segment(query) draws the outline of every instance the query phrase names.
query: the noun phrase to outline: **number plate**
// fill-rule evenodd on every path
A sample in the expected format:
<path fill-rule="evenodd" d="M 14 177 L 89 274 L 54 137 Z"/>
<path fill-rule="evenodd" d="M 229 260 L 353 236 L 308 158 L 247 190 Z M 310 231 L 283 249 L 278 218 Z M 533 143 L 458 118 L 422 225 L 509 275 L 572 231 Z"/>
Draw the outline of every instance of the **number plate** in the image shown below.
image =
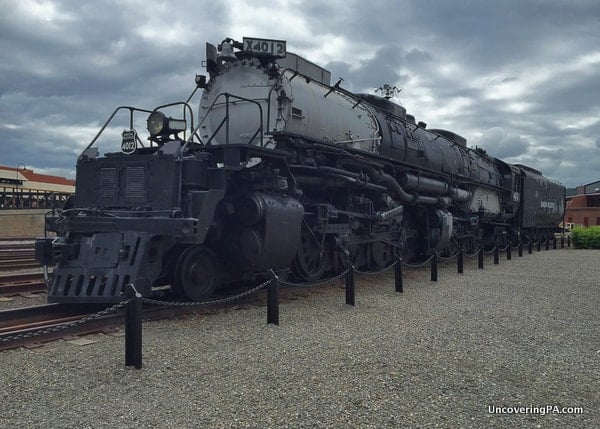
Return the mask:
<path fill-rule="evenodd" d="M 132 130 L 124 130 L 122 134 L 122 140 L 121 149 L 123 153 L 128 154 L 132 154 L 136 150 L 137 144 L 137 134 L 135 130 L 131 129 Z"/>
<path fill-rule="evenodd" d="M 255 54 L 272 56 L 278 58 L 284 58 L 286 55 L 286 41 L 278 40 L 266 39 L 248 38 L 244 37 L 243 40 L 244 51 L 249 52 Z"/>

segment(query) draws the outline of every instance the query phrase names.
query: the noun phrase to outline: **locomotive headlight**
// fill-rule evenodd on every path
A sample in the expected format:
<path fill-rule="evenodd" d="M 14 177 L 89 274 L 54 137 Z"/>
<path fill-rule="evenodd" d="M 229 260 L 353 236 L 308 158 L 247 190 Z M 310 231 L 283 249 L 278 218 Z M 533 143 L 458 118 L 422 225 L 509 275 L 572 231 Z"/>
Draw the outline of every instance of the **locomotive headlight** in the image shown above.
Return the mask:
<path fill-rule="evenodd" d="M 168 118 L 168 128 L 170 132 L 176 132 L 185 131 L 186 127 L 186 121 L 180 119 Z"/>
<path fill-rule="evenodd" d="M 152 136 L 156 136 L 162 134 L 167 127 L 167 118 L 162 112 L 156 111 L 151 113 L 147 121 L 147 128 L 149 132 Z"/>
<path fill-rule="evenodd" d="M 170 134 L 185 131 L 186 127 L 186 121 L 182 119 L 167 118 L 161 111 L 156 111 L 151 113 L 147 120 L 147 128 L 151 136 L 166 136 Z"/>

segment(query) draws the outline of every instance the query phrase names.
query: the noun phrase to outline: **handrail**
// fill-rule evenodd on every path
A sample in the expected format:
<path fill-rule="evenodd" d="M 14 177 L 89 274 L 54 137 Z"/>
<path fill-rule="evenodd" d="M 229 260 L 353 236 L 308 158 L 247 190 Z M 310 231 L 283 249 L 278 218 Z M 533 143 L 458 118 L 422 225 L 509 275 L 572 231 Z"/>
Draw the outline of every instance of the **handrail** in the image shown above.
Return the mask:
<path fill-rule="evenodd" d="M 224 92 L 217 95 L 198 124 L 194 129 L 191 136 L 187 140 L 183 148 L 183 151 L 192 140 L 194 136 L 204 123 L 209 113 L 215 106 L 222 96 L 225 98 L 225 107 L 226 111 L 223 118 L 216 129 L 204 145 L 208 145 L 215 137 L 224 125 L 226 125 L 226 144 L 229 144 L 229 111 L 230 97 L 236 100 L 245 101 L 254 104 L 259 108 L 259 114 L 260 124 L 257 130 L 253 135 L 248 143 L 251 144 L 256 138 L 259 133 L 260 135 L 260 147 L 264 147 L 263 109 L 259 101 L 239 96 L 225 92 Z"/>
<path fill-rule="evenodd" d="M 108 126 L 117 113 L 119 111 L 123 109 L 129 110 L 130 116 L 130 129 L 133 129 L 133 112 L 138 111 L 148 113 L 152 113 L 153 111 L 145 109 L 138 108 L 131 106 L 118 106 L 113 112 L 105 122 L 102 127 L 92 140 L 82 152 L 82 154 L 87 150 L 92 147 L 97 140 L 104 131 Z"/>

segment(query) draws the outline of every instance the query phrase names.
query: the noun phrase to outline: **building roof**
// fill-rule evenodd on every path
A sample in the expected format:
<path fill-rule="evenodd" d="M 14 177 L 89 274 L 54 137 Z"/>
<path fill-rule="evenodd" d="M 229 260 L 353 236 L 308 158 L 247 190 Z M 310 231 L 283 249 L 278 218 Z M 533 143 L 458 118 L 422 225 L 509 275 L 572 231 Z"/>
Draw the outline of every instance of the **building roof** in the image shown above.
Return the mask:
<path fill-rule="evenodd" d="M 0 181 L 7 186 L 19 186 L 23 188 L 34 190 L 40 190 L 64 192 L 74 192 L 75 181 L 64 177 L 35 173 L 33 169 L 9 167 L 0 165 Z"/>

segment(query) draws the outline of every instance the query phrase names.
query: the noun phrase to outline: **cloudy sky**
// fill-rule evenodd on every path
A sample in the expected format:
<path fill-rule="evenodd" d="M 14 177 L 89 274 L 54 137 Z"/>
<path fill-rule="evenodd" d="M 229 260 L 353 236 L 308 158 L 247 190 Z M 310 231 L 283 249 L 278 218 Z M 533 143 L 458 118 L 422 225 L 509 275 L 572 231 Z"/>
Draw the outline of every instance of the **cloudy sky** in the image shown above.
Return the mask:
<path fill-rule="evenodd" d="M 40 172 L 73 177 L 76 157 L 117 105 L 148 107 L 188 98 L 196 72 L 202 74 L 205 42 L 218 43 L 228 36 L 237 40 L 247 36 L 288 40 L 288 49 L 332 70 L 332 80 L 343 77 L 346 89 L 367 93 L 386 82 L 403 90 L 394 98 L 431 128 L 446 128 L 467 137 L 469 145 L 483 147 L 491 154 L 511 162 L 528 164 L 570 187 L 600 179 L 600 2 L 596 0 L 516 0 L 512 1 L 354 0 L 303 1 L 299 0 L 191 0 L 185 1 L 113 0 L 1 0 L 0 25 L 0 164 L 15 167 L 21 163 Z"/>

